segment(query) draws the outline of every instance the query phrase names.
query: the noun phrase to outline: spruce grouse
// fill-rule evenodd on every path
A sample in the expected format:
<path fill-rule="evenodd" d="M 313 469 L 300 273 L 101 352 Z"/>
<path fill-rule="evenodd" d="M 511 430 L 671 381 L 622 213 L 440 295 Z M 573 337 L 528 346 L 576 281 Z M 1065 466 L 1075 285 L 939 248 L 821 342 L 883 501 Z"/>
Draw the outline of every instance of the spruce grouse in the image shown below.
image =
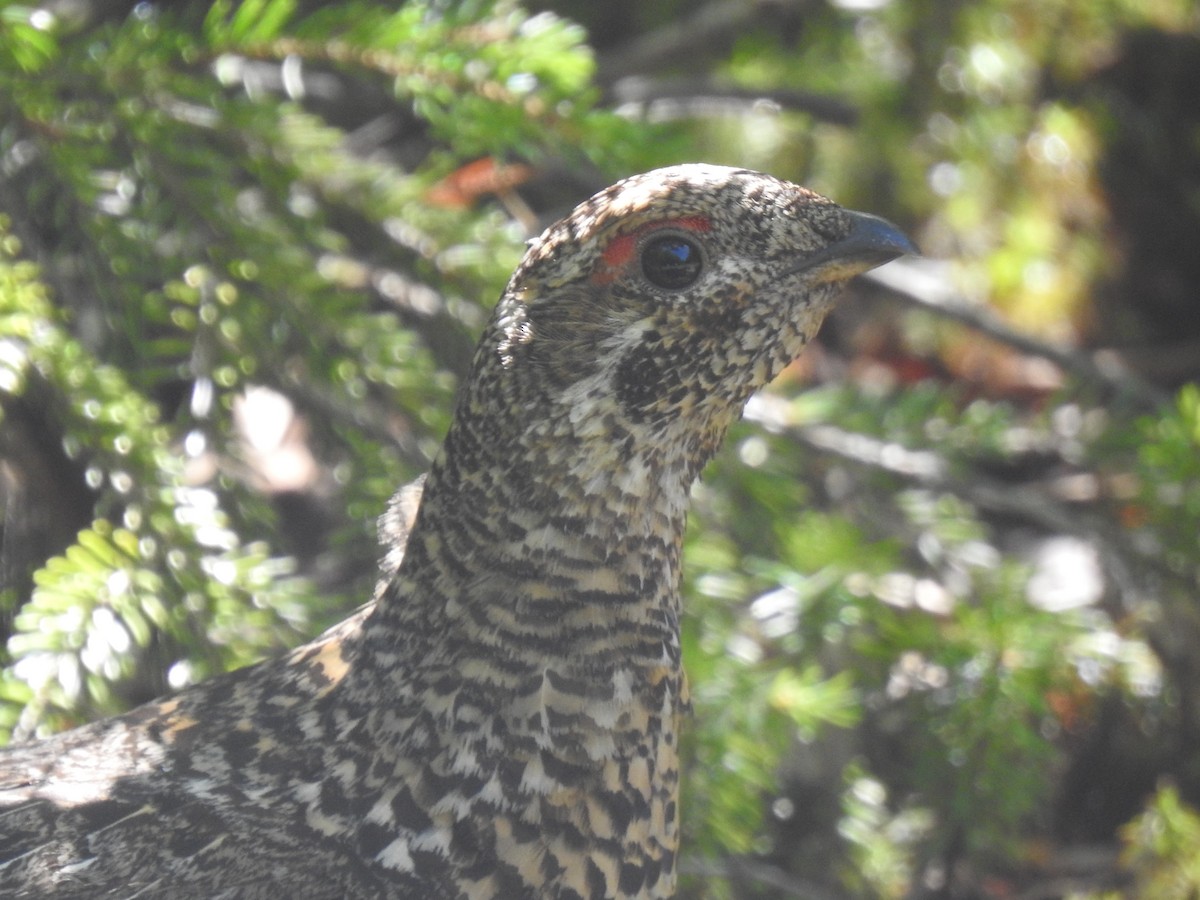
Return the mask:
<path fill-rule="evenodd" d="M 680 547 L 690 486 L 749 397 L 801 351 L 850 277 L 913 250 L 892 225 L 765 174 L 707 165 L 681 165 L 630 178 L 592 197 L 530 244 L 485 330 L 442 450 L 422 487 L 399 496 L 386 520 L 387 559 L 373 605 L 287 656 L 232 673 L 128 713 L 0 754 L 0 896 L 102 898 L 647 898 L 673 895 L 679 831 L 677 743 L 688 701 L 680 657 Z"/>

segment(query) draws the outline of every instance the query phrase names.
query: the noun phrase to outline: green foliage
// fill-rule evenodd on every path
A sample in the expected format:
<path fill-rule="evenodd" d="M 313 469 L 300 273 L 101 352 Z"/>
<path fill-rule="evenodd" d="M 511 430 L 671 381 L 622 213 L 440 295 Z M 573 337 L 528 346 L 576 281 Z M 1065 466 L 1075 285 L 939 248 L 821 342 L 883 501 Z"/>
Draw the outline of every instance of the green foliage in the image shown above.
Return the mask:
<path fill-rule="evenodd" d="M 1175 788 L 1167 785 L 1158 791 L 1144 812 L 1123 829 L 1125 863 L 1137 875 L 1139 896 L 1159 898 L 1163 900 L 1185 900 L 1200 894 L 1200 814 L 1183 802 Z"/>
<path fill-rule="evenodd" d="M 129 705 L 117 689 L 154 650 L 159 655 L 192 654 L 177 672 L 196 678 L 214 674 L 309 630 L 314 619 L 313 598 L 299 594 L 283 560 L 269 558 L 262 544 L 243 545 L 216 504 L 214 492 L 186 485 L 183 463 L 171 448 L 169 430 L 160 424 L 158 410 L 131 386 L 120 369 L 100 362 L 66 331 L 32 265 L 14 260 L 20 244 L 10 235 L 0 232 L 6 256 L 0 260 L 0 397 L 6 402 L 56 388 L 51 403 L 63 429 L 64 445 L 88 456 L 87 480 L 119 525 L 107 518 L 97 519 L 62 556 L 53 558 L 36 574 L 34 595 L 16 611 L 8 649 L 16 661 L 3 676 L 0 727 L 31 731 L 118 711 Z"/>
<path fill-rule="evenodd" d="M 59 50 L 53 34 L 46 28 L 46 13 L 34 7 L 11 3 L 0 8 L 0 45 L 4 46 L 11 55 L 13 63 L 26 74 L 34 74 L 53 60 Z"/>
<path fill-rule="evenodd" d="M 754 31 L 741 35 L 724 71 L 735 83 L 759 86 L 792 85 L 854 102 L 862 112 L 862 126 L 854 130 L 831 129 L 804 115 L 760 118 L 748 128 L 703 124 L 697 136 L 711 155 L 752 164 L 811 184 L 848 204 L 876 208 L 890 200 L 896 216 L 916 216 L 923 224 L 921 247 L 929 256 L 954 259 L 958 284 L 971 299 L 994 304 L 1031 332 L 1067 338 L 1088 307 L 1090 286 L 1112 261 L 1099 229 L 1077 226 L 1104 216 L 1096 197 L 1094 176 L 1100 123 L 1086 105 L 1069 100 L 1070 88 L 1096 69 L 1124 33 L 1147 26 L 1180 33 L 1195 33 L 1195 5 L 1188 0 L 1145 3 L 1129 0 L 1091 4 L 1068 0 L 1020 0 L 1002 3 L 885 3 L 863 8 L 832 4 L 804 11 L 802 46 Z"/>
<path fill-rule="evenodd" d="M 1069 686 L 1072 674 L 1070 647 L 1086 630 L 1087 623 L 1032 608 L 1024 596 L 1025 572 L 984 567 L 972 574 L 970 593 L 934 626 L 919 630 L 907 625 L 896 611 L 873 609 L 872 638 L 860 637 L 866 652 L 893 660 L 884 692 L 890 699 L 915 706 L 916 731 L 905 738 L 910 754 L 912 787 L 934 813 L 942 840 L 960 842 L 973 858 L 1003 857 L 1018 849 L 1011 845 L 1053 783 L 1058 751 L 1045 739 L 1051 716 L 1046 702 L 1053 691 Z M 929 642 L 919 639 L 923 629 Z"/>
<path fill-rule="evenodd" d="M 1002 470 L 1029 452 L 1086 437 L 1089 447 L 1110 446 L 1116 435 L 1139 446 L 1123 460 L 1156 459 L 1159 485 L 1190 477 L 1196 458 L 1183 450 L 1192 433 L 1185 396 L 1182 421 L 1158 416 L 1135 431 L 1128 422 L 1071 410 L 1069 401 L 1044 417 L 983 399 L 964 403 L 934 385 L 918 385 L 894 394 L 841 387 L 809 392 L 767 420 L 771 430 L 740 431 L 696 495 L 696 520 L 687 548 L 691 609 L 687 649 L 697 714 L 693 771 L 684 787 L 691 840 L 712 854 L 768 852 L 779 846 L 765 811 L 787 790 L 780 777 L 795 741 L 824 741 L 849 725 L 870 739 L 849 744 L 834 775 L 844 783 L 838 831 L 843 846 L 826 860 L 853 896 L 906 897 L 924 865 L 963 857 L 985 868 L 1020 859 L 1030 834 L 1047 827 L 1057 782 L 1068 763 L 1062 737 L 1097 692 L 1122 691 L 1154 716 L 1163 712 L 1162 671 L 1145 635 L 1090 605 L 1054 610 L 1031 603 L 1029 565 L 1002 550 L 987 512 L 1018 509 L 1006 491 L 979 474 L 979 463 Z M 898 459 L 894 472 L 865 465 L 874 455 L 832 463 L 796 443 L 795 436 L 819 422 L 854 436 L 851 447 L 877 437 L 882 458 Z M 836 513 L 819 509 L 829 484 L 840 485 Z M 1172 468 L 1157 461 L 1173 439 L 1181 442 Z M 804 715 L 787 720 L 780 698 L 793 697 Z M 1196 533 L 1185 519 L 1179 529 L 1193 542 Z M 1101 424 L 1081 430 L 1081 419 Z"/>
<path fill-rule="evenodd" d="M 1200 568 L 1196 565 L 1200 552 L 1200 387 L 1190 383 L 1179 392 L 1175 409 L 1141 421 L 1133 437 L 1133 448 L 1137 455 L 1137 469 L 1147 526 L 1161 543 L 1164 561 L 1187 586 L 1186 590 L 1194 596 L 1200 589 Z"/>
<path fill-rule="evenodd" d="M 366 2 L 327 7 L 302 17 L 291 0 L 218 1 L 198 20 L 190 12 L 139 6 L 127 20 L 80 29 L 42 10 L 6 5 L 0 27 L 14 53 L 0 55 L 0 151 L 10 167 L 4 205 L 11 216 L 0 321 L 0 409 L 26 402 L 46 411 L 95 494 L 95 520 L 66 552 L 37 573 L 33 597 L 5 597 L 14 614 L 0 701 L 0 731 L 27 734 L 77 722 L 276 651 L 352 609 L 370 591 L 370 571 L 332 596 L 287 573 L 292 565 L 273 541 L 277 512 L 240 472 L 246 450 L 230 419 L 235 400 L 248 386 L 264 385 L 284 394 L 318 431 L 313 442 L 333 471 L 347 516 L 329 540 L 355 559 L 375 557 L 367 528 L 395 487 L 425 467 L 447 425 L 455 382 L 485 299 L 496 293 L 519 256 L 520 231 L 496 210 L 439 206 L 428 201 L 431 185 L 476 154 L 583 157 L 587 147 L 622 169 L 625 125 L 589 108 L 590 53 L 578 28 L 548 15 L 531 17 L 511 3 L 480 3 L 447 15 L 419 2 L 392 9 Z M 435 142 L 412 171 L 351 151 L 345 132 L 282 95 L 245 90 L 248 66 L 285 61 L 334 67 L 409 103 Z M 44 261 L 40 273 L 18 260 L 21 254 Z M 390 304 L 370 299 L 373 285 Z"/>

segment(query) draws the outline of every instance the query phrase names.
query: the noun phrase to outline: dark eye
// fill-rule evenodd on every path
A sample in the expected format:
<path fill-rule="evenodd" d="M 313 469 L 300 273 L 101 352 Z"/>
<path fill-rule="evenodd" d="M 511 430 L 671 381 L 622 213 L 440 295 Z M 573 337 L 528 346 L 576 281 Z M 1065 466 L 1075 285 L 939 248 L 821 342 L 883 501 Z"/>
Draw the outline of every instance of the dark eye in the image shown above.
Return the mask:
<path fill-rule="evenodd" d="M 676 235 L 665 235 L 650 239 L 643 246 L 641 252 L 642 271 L 646 279 L 657 287 L 668 289 L 681 289 L 689 286 L 697 280 L 704 266 L 703 255 L 698 244 L 688 238 Z"/>

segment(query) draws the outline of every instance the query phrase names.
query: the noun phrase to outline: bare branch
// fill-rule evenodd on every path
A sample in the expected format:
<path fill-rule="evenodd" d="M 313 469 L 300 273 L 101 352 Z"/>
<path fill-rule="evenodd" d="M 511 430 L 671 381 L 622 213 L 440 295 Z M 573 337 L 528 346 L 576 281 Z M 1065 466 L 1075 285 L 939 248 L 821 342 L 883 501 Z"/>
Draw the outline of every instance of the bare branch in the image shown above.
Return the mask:
<path fill-rule="evenodd" d="M 844 900 L 845 895 L 828 887 L 797 876 L 767 862 L 746 857 L 733 857 L 720 861 L 707 860 L 691 857 L 681 860 L 680 873 L 712 879 L 721 879 L 743 884 L 750 882 L 768 886 L 783 896 L 808 900 Z"/>
<path fill-rule="evenodd" d="M 654 31 L 638 36 L 615 50 L 605 53 L 598 61 L 596 83 L 610 85 L 629 75 L 661 71 L 683 63 L 692 71 L 697 69 L 702 59 L 724 55 L 737 35 L 744 33 L 747 28 L 780 16 L 798 16 L 810 4 L 804 0 L 775 0 L 771 2 L 748 2 L 744 0 L 714 0 L 687 17 L 672 21 Z"/>
<path fill-rule="evenodd" d="M 849 127 L 856 125 L 859 119 L 859 110 L 853 105 L 837 97 L 796 90 L 747 88 L 723 83 L 708 77 L 657 79 L 631 76 L 618 80 L 611 89 L 611 99 L 618 112 L 656 122 L 763 112 L 793 111 L 806 113 L 821 121 Z"/>
<path fill-rule="evenodd" d="M 891 263 L 864 276 L 868 280 L 885 288 L 894 296 L 912 306 L 963 325 L 995 341 L 1010 346 L 1023 353 L 1048 360 L 1081 380 L 1098 386 L 1106 393 L 1122 399 L 1128 399 L 1143 407 L 1154 408 L 1169 400 L 1165 392 L 1135 375 L 1111 350 L 1093 355 L 1050 343 L 1013 328 L 986 309 L 969 303 L 926 261 L 904 259 Z"/>

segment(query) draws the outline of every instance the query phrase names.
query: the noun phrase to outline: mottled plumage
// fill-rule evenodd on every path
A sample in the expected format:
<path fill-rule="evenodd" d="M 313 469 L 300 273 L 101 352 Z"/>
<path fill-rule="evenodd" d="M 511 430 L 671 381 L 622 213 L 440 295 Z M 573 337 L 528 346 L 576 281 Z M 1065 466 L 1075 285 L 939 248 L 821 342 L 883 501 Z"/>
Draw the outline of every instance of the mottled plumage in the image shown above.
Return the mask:
<path fill-rule="evenodd" d="M 893 227 L 787 183 L 750 171 L 690 164 L 632 177 L 593 197 L 530 244 L 484 333 L 442 451 L 422 488 L 395 501 L 381 531 L 390 543 L 374 605 L 287 656 L 219 678 L 123 715 L 0 756 L 0 897 L 278 897 L 557 898 L 664 897 L 674 893 L 678 834 L 678 727 L 689 702 L 680 659 L 680 547 L 690 486 L 748 397 L 801 351 L 849 277 L 912 249 Z"/>

